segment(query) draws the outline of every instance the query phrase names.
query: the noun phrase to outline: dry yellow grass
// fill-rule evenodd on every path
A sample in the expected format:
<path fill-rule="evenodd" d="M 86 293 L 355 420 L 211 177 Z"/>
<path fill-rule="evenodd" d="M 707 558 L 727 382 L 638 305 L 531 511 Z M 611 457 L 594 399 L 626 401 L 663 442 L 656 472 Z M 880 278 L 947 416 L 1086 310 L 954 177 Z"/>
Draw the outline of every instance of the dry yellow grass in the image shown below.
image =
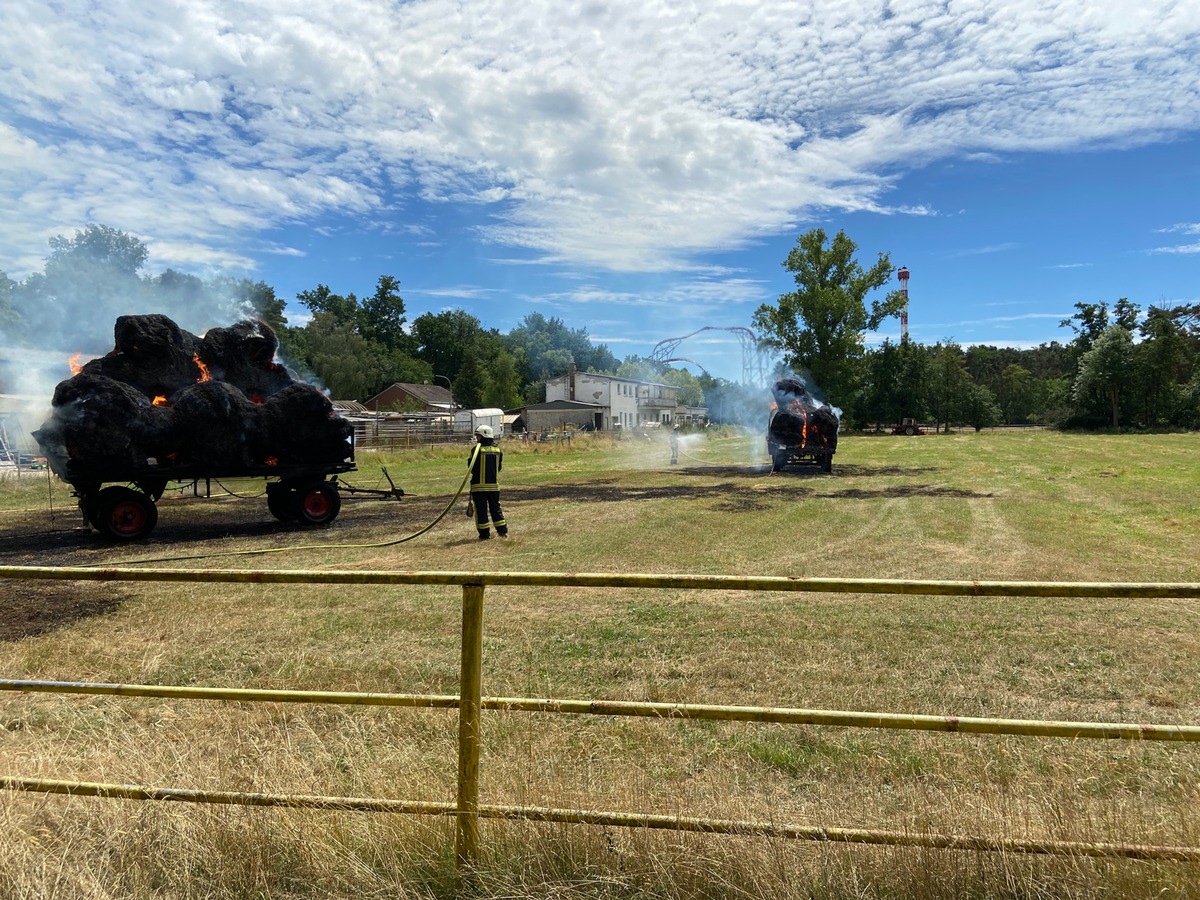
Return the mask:
<path fill-rule="evenodd" d="M 1115 437 L 985 433 L 917 438 L 843 438 L 832 478 L 805 472 L 771 476 L 753 465 L 761 447 L 733 437 L 686 443 L 682 467 L 668 469 L 664 447 L 577 440 L 571 448 L 513 448 L 505 454 L 505 504 L 514 539 L 479 545 L 459 509 L 419 540 L 372 547 L 419 530 L 445 505 L 462 474 L 462 453 L 434 451 L 381 460 L 410 495 L 399 503 L 348 503 L 333 529 L 298 533 L 267 524 L 262 502 L 168 497 L 150 543 L 109 549 L 15 491 L 0 502 L 5 562 L 90 563 L 293 545 L 320 549 L 162 564 L 230 567 L 655 572 L 962 579 L 1200 581 L 1193 536 L 1200 530 L 1197 436 Z M 487 592 L 484 695 L 650 700 L 1095 721 L 1200 722 L 1200 605 L 1195 602 L 748 594 L 711 591 L 491 588 Z M 1200 751 L 1191 745 L 978 737 L 848 729 L 485 713 L 482 801 L 959 834 L 1200 846 L 1196 809 Z M 460 594 L 455 588 L 267 587 L 67 583 L 55 604 L 110 592 L 105 612 L 5 643 L 2 677 L 455 694 Z M 0 897 L 375 897 L 456 895 L 450 822 L 383 815 L 221 808 L 8 794 L 0 798 Z M 197 788 L 453 800 L 454 712 L 7 695 L 0 697 L 0 770 L 7 774 Z M 485 821 L 478 897 L 1191 897 L 1200 866 L 835 845 Z M 373 461 L 365 453 L 355 480 L 371 484 Z"/>

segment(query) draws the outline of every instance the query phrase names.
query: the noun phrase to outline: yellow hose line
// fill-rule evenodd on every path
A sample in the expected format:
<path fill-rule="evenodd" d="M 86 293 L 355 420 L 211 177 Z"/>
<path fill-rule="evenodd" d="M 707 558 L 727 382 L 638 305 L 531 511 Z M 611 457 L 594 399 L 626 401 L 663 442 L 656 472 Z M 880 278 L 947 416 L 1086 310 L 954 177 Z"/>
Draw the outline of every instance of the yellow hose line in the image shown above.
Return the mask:
<path fill-rule="evenodd" d="M 1009 839 L 729 820 L 653 814 L 600 812 L 538 807 L 480 804 L 477 811 L 481 818 L 673 830 L 700 833 L 774 837 L 813 841 L 996 852 L 1193 862 L 1200 861 L 1200 848 L 1078 841 Z M 0 790 L 147 801 L 169 801 L 282 808 L 439 815 L 456 815 L 455 804 L 445 803 L 315 795 L 210 791 L 0 776 Z"/>
<path fill-rule="evenodd" d="M 621 701 L 482 697 L 480 706 L 489 710 L 682 719 L 759 722 L 763 723 L 852 727 L 990 735 L 1017 735 L 1080 739 L 1110 739 L 1200 742 L 1200 726 L 1139 723 L 1103 723 L 884 713 L 854 711 Z M 273 702 L 453 709 L 460 705 L 456 695 L 424 695 L 383 693 L 196 687 L 0 679 L 0 691 L 189 699 L 234 702 Z"/>
<path fill-rule="evenodd" d="M 313 570 L 148 569 L 76 567 L 0 566 L 0 578 L 51 580 L 197 582 L 254 584 L 453 585 L 637 588 L 743 591 L 919 595 L 1156 599 L 1200 599 L 1200 583 L 1142 583 L 903 580 L 841 578 L 805 578 L 768 576 L 602 573 L 420 571 L 392 570 Z"/>
<path fill-rule="evenodd" d="M 446 506 L 431 522 L 421 529 L 402 538 L 376 543 L 307 545 L 232 551 L 210 552 L 188 555 L 168 556 L 128 560 L 125 564 L 134 565 L 155 562 L 184 561 L 199 559 L 233 556 L 264 555 L 274 553 L 338 549 L 361 549 L 386 547 L 401 544 L 414 539 L 426 533 L 439 523 L 452 509 L 469 481 L 472 465 L 479 451 L 480 444 L 476 443 L 472 451 L 465 476 Z"/>

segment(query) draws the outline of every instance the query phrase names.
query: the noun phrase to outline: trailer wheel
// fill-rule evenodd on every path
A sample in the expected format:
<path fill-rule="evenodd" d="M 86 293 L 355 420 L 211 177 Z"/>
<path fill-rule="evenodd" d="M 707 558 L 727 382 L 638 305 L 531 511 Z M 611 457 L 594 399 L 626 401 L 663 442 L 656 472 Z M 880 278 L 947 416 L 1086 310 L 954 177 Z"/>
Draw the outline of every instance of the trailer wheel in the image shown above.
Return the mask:
<path fill-rule="evenodd" d="M 268 483 L 266 490 L 268 508 L 272 515 L 280 522 L 293 522 L 298 518 L 297 501 L 294 490 L 281 483 Z"/>
<path fill-rule="evenodd" d="M 832 454 L 825 454 L 821 457 L 820 464 L 821 471 L 825 473 L 831 473 L 832 469 Z"/>
<path fill-rule="evenodd" d="M 102 535 L 112 540 L 129 541 L 145 538 L 156 526 L 158 518 L 157 508 L 153 501 L 144 493 L 120 486 L 112 486 L 101 490 L 95 499 L 92 523 Z"/>
<path fill-rule="evenodd" d="M 320 482 L 309 486 L 300 488 L 296 493 L 294 509 L 296 515 L 303 524 L 322 525 L 332 522 L 340 512 L 341 500 L 337 487 L 328 482 Z"/>

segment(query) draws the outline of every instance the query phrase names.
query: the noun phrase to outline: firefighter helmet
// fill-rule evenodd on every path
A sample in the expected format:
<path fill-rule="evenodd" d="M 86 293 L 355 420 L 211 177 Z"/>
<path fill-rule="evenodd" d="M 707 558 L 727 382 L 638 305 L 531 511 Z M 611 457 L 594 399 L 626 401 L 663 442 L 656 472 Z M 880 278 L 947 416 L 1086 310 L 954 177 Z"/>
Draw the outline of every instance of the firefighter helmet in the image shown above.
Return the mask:
<path fill-rule="evenodd" d="M 484 438 L 491 438 L 495 435 L 492 427 L 488 425 L 480 425 L 475 430 L 475 434 Z"/>

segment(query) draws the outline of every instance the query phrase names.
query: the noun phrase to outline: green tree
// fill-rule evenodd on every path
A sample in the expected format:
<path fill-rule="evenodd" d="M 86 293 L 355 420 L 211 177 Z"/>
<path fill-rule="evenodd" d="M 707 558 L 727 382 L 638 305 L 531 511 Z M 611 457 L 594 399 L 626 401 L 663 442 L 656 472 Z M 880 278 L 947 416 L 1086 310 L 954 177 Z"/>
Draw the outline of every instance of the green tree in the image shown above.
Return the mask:
<path fill-rule="evenodd" d="M 990 427 L 1000 422 L 1002 413 L 991 392 L 984 386 L 971 381 L 969 385 L 962 414 L 963 421 L 970 425 L 978 432 L 985 427 Z"/>
<path fill-rule="evenodd" d="M 438 314 L 426 313 L 414 319 L 411 327 L 417 357 L 430 365 L 435 374 L 446 377 L 453 382 L 457 380 L 469 350 L 484 331 L 479 319 L 461 310 L 449 310 Z M 457 400 L 459 395 L 456 389 L 455 394 Z"/>
<path fill-rule="evenodd" d="M 661 383 L 678 387 L 678 402 L 683 405 L 697 407 L 704 405 L 704 393 L 699 379 L 688 370 L 682 369 L 667 368 L 657 380 Z"/>
<path fill-rule="evenodd" d="M 510 349 L 516 352 L 521 351 L 520 357 L 526 362 L 523 376 L 527 382 L 540 381 L 560 375 L 566 371 L 563 360 L 576 365 L 578 370 L 602 373 L 613 372 L 619 363 L 605 345 L 594 346 L 585 328 L 569 329 L 561 319 L 554 317 L 548 319 L 538 312 L 527 314 L 518 327 L 509 332 L 507 339 Z"/>
<path fill-rule="evenodd" d="M 906 416 L 922 420 L 929 415 L 930 376 L 931 360 L 930 355 L 924 346 L 911 341 L 898 343 L 886 339 L 877 350 L 866 353 L 859 416 L 864 422 L 895 423 Z"/>
<path fill-rule="evenodd" d="M 376 351 L 379 371 L 379 379 L 369 392 L 368 397 L 373 396 L 395 383 L 414 384 L 435 383 L 433 369 L 429 364 L 399 351 L 389 353 Z"/>
<path fill-rule="evenodd" d="M 353 293 L 346 295 L 334 294 L 326 284 L 318 284 L 317 288 L 300 292 L 295 296 L 298 302 L 309 309 L 313 314 L 324 313 L 332 317 L 336 323 L 346 325 L 357 331 L 359 324 L 359 308 L 357 298 Z"/>
<path fill-rule="evenodd" d="M 362 401 L 368 399 L 379 380 L 379 370 L 377 358 L 371 343 L 355 332 L 349 323 L 339 321 L 330 312 L 320 312 L 315 314 L 306 328 L 306 361 L 314 374 L 329 391 L 333 399 Z"/>
<path fill-rule="evenodd" d="M 491 360 L 489 371 L 490 376 L 483 397 L 484 407 L 511 409 L 522 405 L 522 379 L 514 356 L 506 349 L 500 349 Z"/>
<path fill-rule="evenodd" d="M 1114 324 L 1132 333 L 1136 326 L 1140 311 L 1139 307 L 1126 298 L 1119 298 L 1111 310 L 1106 302 L 1094 303 L 1078 302 L 1074 304 L 1077 313 L 1060 321 L 1060 327 L 1069 327 L 1077 334 L 1071 345 L 1074 360 L 1077 364 L 1082 356 L 1090 350 L 1105 330 Z"/>
<path fill-rule="evenodd" d="M 69 239 L 60 235 L 50 238 L 51 255 L 46 261 L 46 273 L 51 276 L 59 265 L 75 266 L 83 262 L 89 262 L 129 276 L 136 276 L 148 258 L 148 249 L 140 239 L 119 230 L 103 225 L 89 224 Z"/>
<path fill-rule="evenodd" d="M 995 391 L 995 398 L 1001 410 L 1004 422 L 1008 424 L 1025 424 L 1028 420 L 1028 415 L 1033 405 L 1033 398 L 1036 389 L 1032 374 L 1029 370 L 1020 365 L 1014 363 L 1005 367 L 997 380 Z"/>
<path fill-rule="evenodd" d="M 627 355 L 616 368 L 615 373 L 618 377 L 631 380 L 647 382 L 659 382 L 661 377 L 664 366 L 647 358 L 635 355 Z"/>
<path fill-rule="evenodd" d="M 881 253 L 871 269 L 865 269 L 853 258 L 858 246 L 840 230 L 828 245 L 825 231 L 817 228 L 801 236 L 783 264 L 793 276 L 797 290 L 781 295 L 776 306 L 761 305 L 753 316 L 753 324 L 764 345 L 783 352 L 785 363 L 796 371 L 807 371 L 821 391 L 853 418 L 866 332 L 876 330 L 885 318 L 899 314 L 905 302 L 902 292 L 894 291 L 867 309 L 866 294 L 885 285 L 894 270 L 887 255 Z"/>
<path fill-rule="evenodd" d="M 374 294 L 363 302 L 359 313 L 360 331 L 364 337 L 379 344 L 388 352 L 399 350 L 410 355 L 415 348 L 404 327 L 406 323 L 405 304 L 399 292 L 399 281 L 391 275 L 379 276 Z"/>
<path fill-rule="evenodd" d="M 465 408 L 485 408 L 484 397 L 491 388 L 489 373 L 485 360 L 470 351 L 464 357 L 456 379 L 454 379 L 454 395 L 456 403 Z"/>
<path fill-rule="evenodd" d="M 66 339 L 82 349 L 99 349 L 113 333 L 113 323 L 118 316 L 140 308 L 145 286 L 138 274 L 148 255 L 148 250 L 138 238 L 107 226 L 93 224 L 75 232 L 71 239 L 60 235 L 50 238 L 51 254 L 46 258 L 43 272 L 31 275 L 13 290 L 13 306 L 20 319 L 26 340 L 57 348 Z M 79 346 L 80 341 L 90 342 L 90 346 Z"/>
<path fill-rule="evenodd" d="M 966 368 L 964 355 L 960 347 L 951 340 L 931 347 L 930 387 L 931 410 L 937 423 L 949 424 L 965 420 L 972 379 Z"/>
<path fill-rule="evenodd" d="M 1117 431 L 1120 426 L 1120 403 L 1122 392 L 1131 381 L 1133 374 L 1134 347 L 1130 330 L 1118 325 L 1112 325 L 1105 329 L 1095 341 L 1092 349 L 1086 352 L 1081 359 L 1074 389 L 1074 395 L 1077 403 L 1084 402 L 1088 397 L 1098 395 L 1105 398 L 1111 411 L 1111 427 Z"/>
<path fill-rule="evenodd" d="M 1135 348 L 1136 391 L 1140 402 L 1142 423 L 1149 428 L 1176 422 L 1182 387 L 1188 377 L 1188 347 L 1175 310 L 1151 305 L 1140 327 L 1141 341 Z"/>

